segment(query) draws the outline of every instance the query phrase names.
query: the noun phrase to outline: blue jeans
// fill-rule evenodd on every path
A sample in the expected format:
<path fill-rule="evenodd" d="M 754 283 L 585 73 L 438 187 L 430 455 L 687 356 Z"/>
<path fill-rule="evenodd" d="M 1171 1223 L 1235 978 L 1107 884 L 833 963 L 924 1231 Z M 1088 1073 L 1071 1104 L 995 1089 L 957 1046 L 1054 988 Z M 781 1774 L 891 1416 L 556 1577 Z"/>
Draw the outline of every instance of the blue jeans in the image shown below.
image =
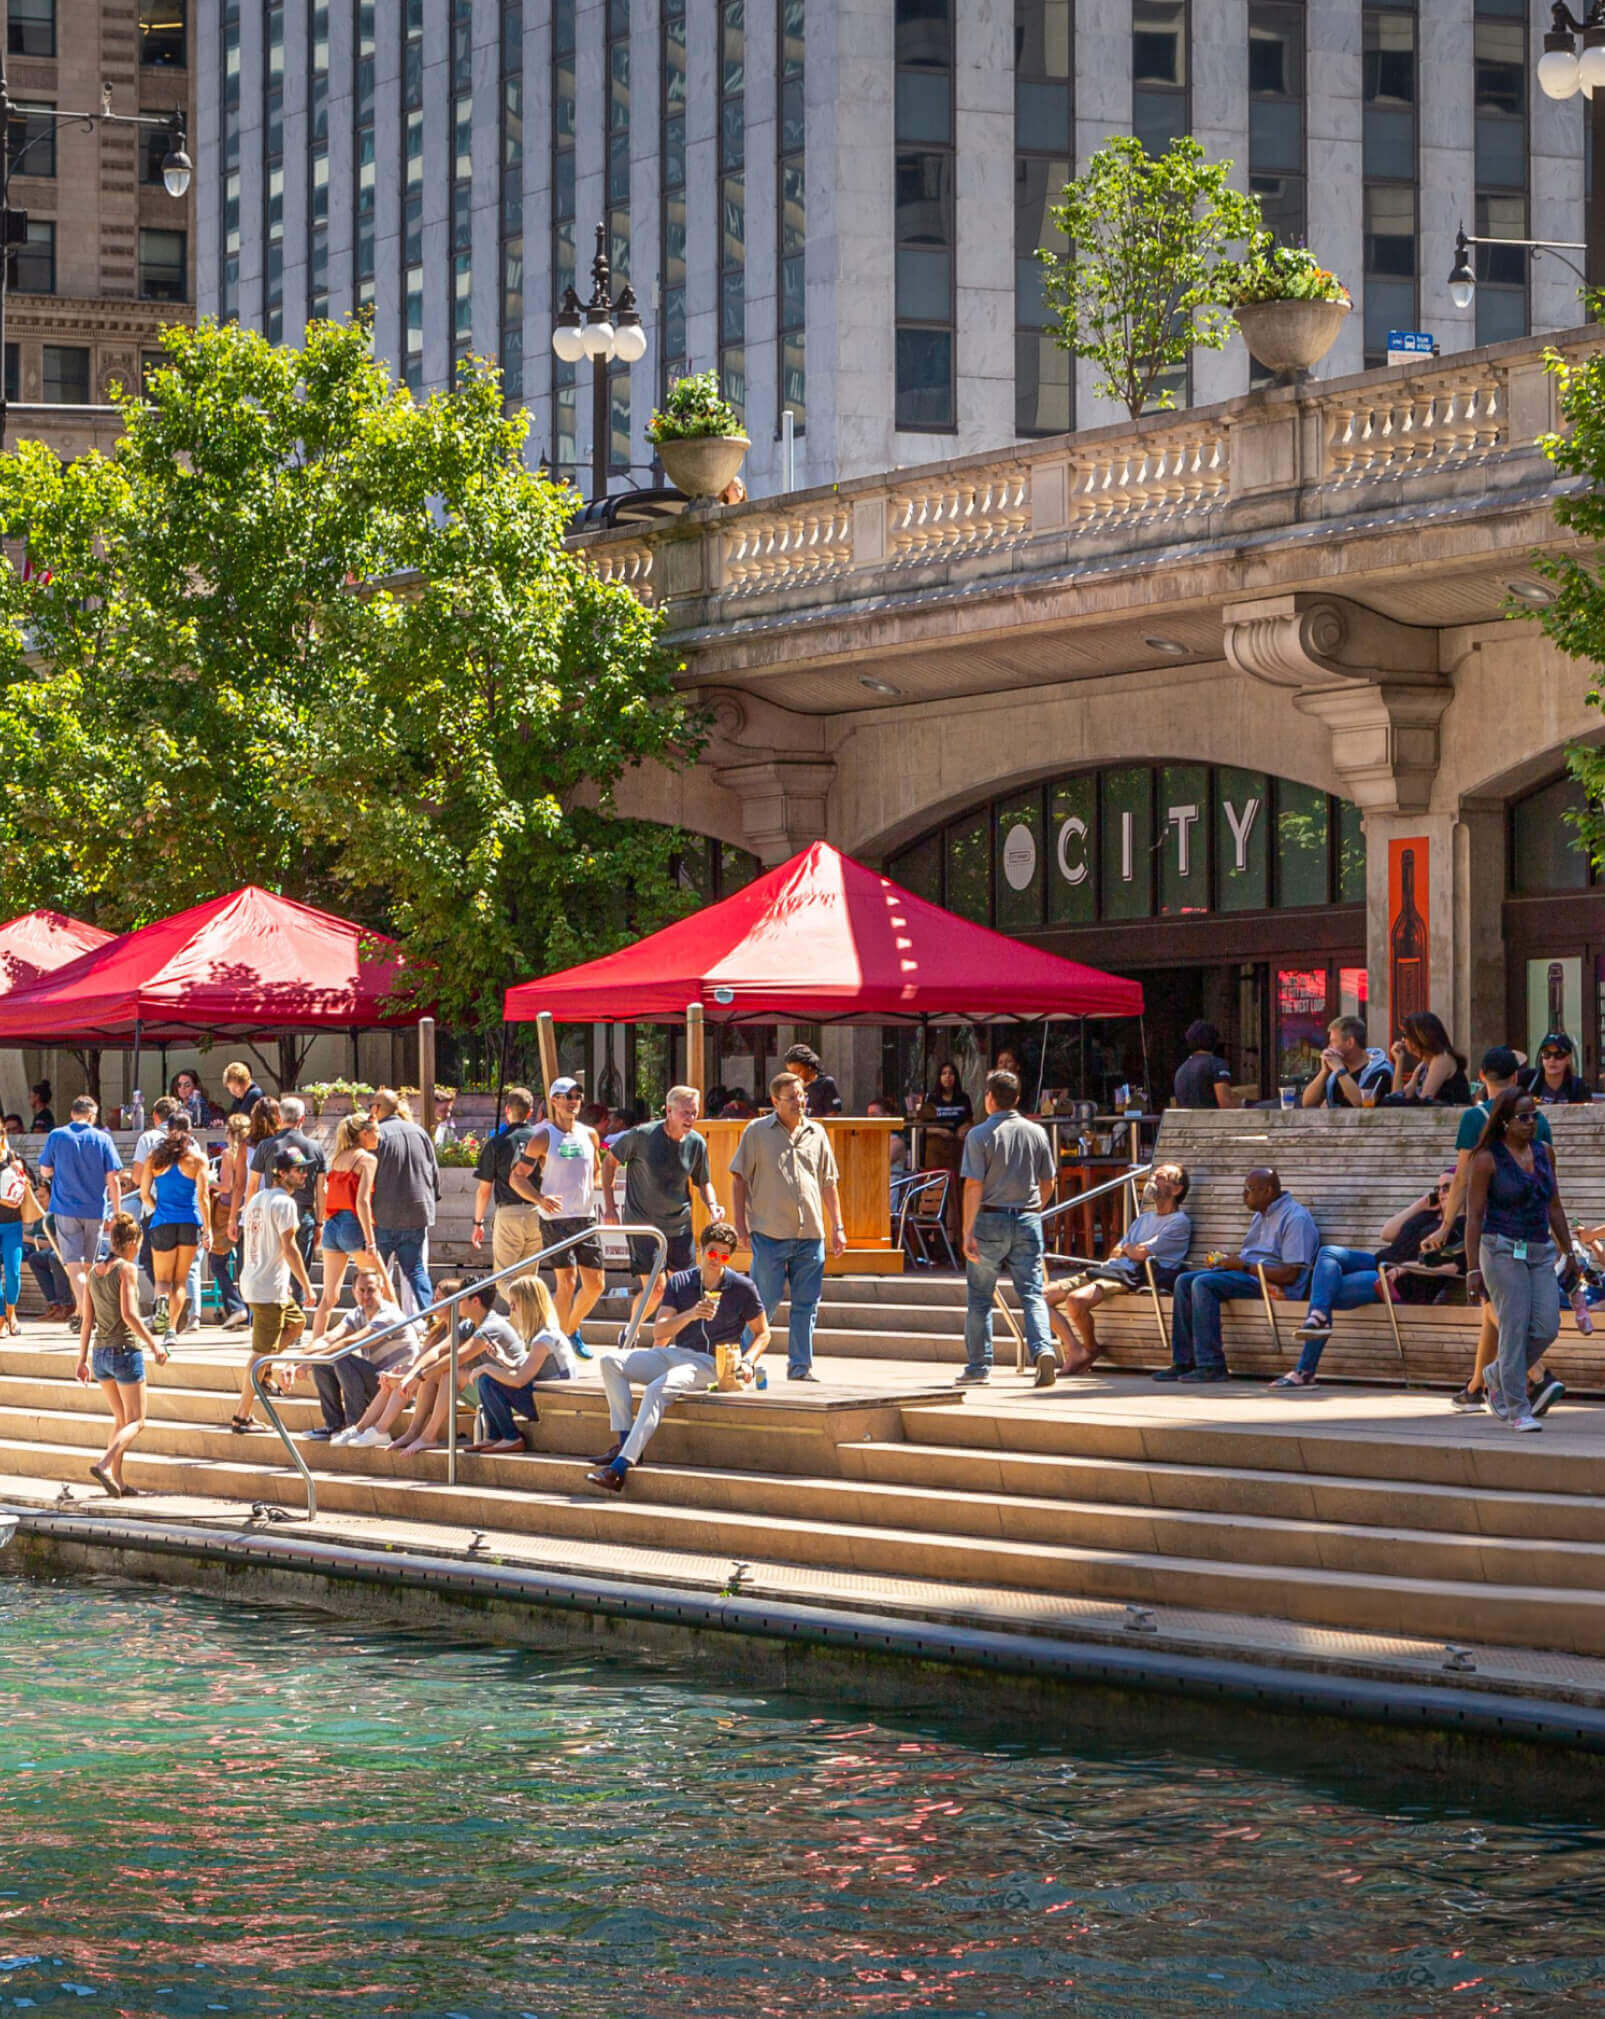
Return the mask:
<path fill-rule="evenodd" d="M 71 1286 L 63 1269 L 53 1253 L 46 1247 L 36 1245 L 26 1251 L 26 1258 L 47 1304 L 71 1305 L 74 1300 Z"/>
<path fill-rule="evenodd" d="M 539 1421 L 535 1396 L 535 1384 L 533 1380 L 516 1387 L 507 1385 L 487 1373 L 479 1377 L 477 1387 L 479 1405 L 483 1415 L 488 1439 L 506 1442 L 518 1438 L 515 1416 L 520 1415 L 531 1421 Z"/>
<path fill-rule="evenodd" d="M 237 1286 L 238 1250 L 232 1246 L 223 1250 L 213 1249 L 209 1255 L 210 1273 L 218 1291 L 222 1309 L 225 1317 L 246 1308 Z"/>
<path fill-rule="evenodd" d="M 376 1223 L 374 1229 L 376 1246 L 381 1260 L 388 1266 L 393 1256 L 399 1263 L 402 1275 L 411 1289 L 420 1311 L 426 1309 L 434 1301 L 428 1271 L 422 1260 L 428 1234 L 427 1228 L 390 1228 Z"/>
<path fill-rule="evenodd" d="M 1184 1272 L 1177 1280 L 1173 1294 L 1172 1343 L 1173 1364 L 1178 1368 L 1226 1372 L 1226 1365 L 1221 1338 L 1220 1303 L 1224 1301 L 1259 1297 L 1260 1287 L 1256 1276 L 1246 1271 L 1206 1270 Z"/>
<path fill-rule="evenodd" d="M 752 1231 L 753 1279 L 766 1311 L 771 1317 L 789 1291 L 788 1350 L 788 1373 L 802 1373 L 812 1368 L 815 1322 L 824 1277 L 825 1245 L 822 1239 L 775 1239 Z"/>
<path fill-rule="evenodd" d="M 967 1371 L 974 1373 L 990 1367 L 993 1360 L 993 1312 L 995 1287 L 1005 1267 L 1020 1299 L 1028 1354 L 1033 1359 L 1054 1351 L 1045 1301 L 1043 1269 L 1044 1241 L 1039 1213 L 982 1209 L 976 1216 L 972 1232 L 981 1258 L 966 1260 L 967 1302 L 965 1336 Z"/>
<path fill-rule="evenodd" d="M 14 1308 L 19 1301 L 21 1282 L 21 1265 L 23 1230 L 20 1221 L 0 1223 L 0 1266 L 3 1270 L 3 1301 L 6 1308 Z"/>
<path fill-rule="evenodd" d="M 1556 1274 L 1557 1248 L 1550 1237 L 1526 1241 L 1523 1259 L 1515 1258 L 1516 1241 L 1508 1236 L 1484 1232 L 1477 1260 L 1498 1322 L 1499 1357 L 1487 1373 L 1489 1407 L 1507 1421 L 1527 1411 L 1527 1375 L 1557 1335 L 1560 1322 L 1560 1291 Z"/>
<path fill-rule="evenodd" d="M 1377 1300 L 1380 1278 L 1377 1257 L 1370 1252 L 1323 1245 L 1313 1267 L 1308 1299 L 1309 1309 L 1329 1317 L 1338 1311 L 1356 1308 Z M 1303 1345 L 1297 1367 L 1300 1372 L 1313 1374 L 1317 1369 L 1326 1339 L 1314 1338 Z"/>

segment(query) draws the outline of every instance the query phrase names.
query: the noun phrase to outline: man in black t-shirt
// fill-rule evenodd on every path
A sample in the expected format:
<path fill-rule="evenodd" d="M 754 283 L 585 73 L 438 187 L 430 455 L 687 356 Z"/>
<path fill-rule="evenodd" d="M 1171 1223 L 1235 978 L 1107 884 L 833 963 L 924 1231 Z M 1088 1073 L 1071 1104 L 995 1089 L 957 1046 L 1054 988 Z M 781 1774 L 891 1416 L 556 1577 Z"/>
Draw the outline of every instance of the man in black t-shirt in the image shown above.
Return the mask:
<path fill-rule="evenodd" d="M 733 1344 L 751 1334 L 741 1356 L 741 1379 L 750 1381 L 770 1337 L 763 1303 L 751 1279 L 727 1267 L 739 1239 L 733 1226 L 715 1222 L 702 1231 L 700 1266 L 670 1275 L 654 1327 L 654 1347 L 601 1355 L 600 1368 L 616 1445 L 588 1476 L 590 1482 L 608 1491 L 621 1492 L 631 1466 L 638 1463 L 667 1406 L 676 1396 L 712 1387 L 717 1375 L 716 1346 Z M 632 1409 L 631 1382 L 644 1387 L 639 1410 Z"/>
<path fill-rule="evenodd" d="M 1228 1062 L 1219 1053 L 1220 1035 L 1213 1024 L 1200 1020 L 1190 1025 L 1184 1037 L 1190 1051 L 1174 1075 L 1173 1103 L 1181 1108 L 1204 1109 L 1235 1106 L 1231 1091 L 1231 1070 Z"/>
<path fill-rule="evenodd" d="M 472 1244 L 477 1250 L 483 1243 L 487 1213 L 494 1199 L 495 1213 L 492 1248 L 493 1271 L 498 1273 L 518 1261 L 536 1256 L 544 1243 L 539 1208 L 512 1188 L 511 1175 L 535 1131 L 530 1121 L 535 1099 L 527 1088 L 511 1087 L 504 1093 L 504 1126 L 485 1141 L 476 1165 L 476 1188 Z"/>
<path fill-rule="evenodd" d="M 842 1105 L 838 1087 L 832 1076 L 823 1072 L 821 1058 L 810 1046 L 798 1043 L 789 1048 L 784 1058 L 786 1068 L 796 1073 L 803 1083 L 806 1115 L 816 1117 L 841 1113 Z"/>

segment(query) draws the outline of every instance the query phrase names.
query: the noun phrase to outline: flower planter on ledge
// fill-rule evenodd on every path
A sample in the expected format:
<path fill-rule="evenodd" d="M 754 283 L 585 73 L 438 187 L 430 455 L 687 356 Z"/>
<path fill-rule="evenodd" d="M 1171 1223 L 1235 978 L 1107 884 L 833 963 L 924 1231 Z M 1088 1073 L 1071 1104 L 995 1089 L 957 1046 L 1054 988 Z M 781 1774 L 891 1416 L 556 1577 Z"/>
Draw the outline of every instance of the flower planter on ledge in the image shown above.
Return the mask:
<path fill-rule="evenodd" d="M 743 436 L 707 436 L 660 441 L 657 447 L 665 473 L 675 487 L 690 498 L 717 498 L 738 473 L 751 441 Z"/>
<path fill-rule="evenodd" d="M 1341 302 L 1294 299 L 1241 304 L 1233 311 L 1252 356 L 1286 383 L 1294 383 L 1306 376 L 1334 345 L 1350 305 Z"/>

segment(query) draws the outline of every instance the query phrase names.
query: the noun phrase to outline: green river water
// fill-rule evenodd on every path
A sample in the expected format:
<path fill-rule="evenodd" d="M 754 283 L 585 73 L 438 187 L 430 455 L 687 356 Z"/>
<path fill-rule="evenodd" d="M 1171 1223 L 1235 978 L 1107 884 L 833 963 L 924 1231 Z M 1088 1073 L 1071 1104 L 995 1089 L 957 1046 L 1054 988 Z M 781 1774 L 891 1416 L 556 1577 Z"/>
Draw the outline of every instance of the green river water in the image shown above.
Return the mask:
<path fill-rule="evenodd" d="M 1304 1773 L 1257 1763 L 1252 1723 L 1224 1759 L 1189 1743 L 1185 1703 L 1163 1713 L 1168 1741 L 1140 1751 L 909 1711 L 895 1722 L 673 1669 L 605 1666 L 106 1580 L 0 1580 L 0 2015 L 316 2015 L 568 2019 L 778 2019 L 897 2015 L 1250 2015 L 1605 2014 L 1605 1836 L 1582 1801 L 1449 1799 L 1374 1771 Z"/>

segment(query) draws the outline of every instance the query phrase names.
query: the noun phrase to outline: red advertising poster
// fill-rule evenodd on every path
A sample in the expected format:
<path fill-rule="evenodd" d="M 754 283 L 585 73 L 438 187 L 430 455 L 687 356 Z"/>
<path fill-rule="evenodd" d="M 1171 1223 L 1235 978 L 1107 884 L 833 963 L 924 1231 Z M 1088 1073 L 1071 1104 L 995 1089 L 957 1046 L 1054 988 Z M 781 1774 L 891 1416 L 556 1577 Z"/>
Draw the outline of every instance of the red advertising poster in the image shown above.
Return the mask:
<path fill-rule="evenodd" d="M 1405 1017 L 1430 1007 L 1429 940 L 1429 839 L 1423 837 L 1392 840 L 1389 844 L 1389 928 L 1388 999 L 1390 1040 L 1399 1037 Z"/>

